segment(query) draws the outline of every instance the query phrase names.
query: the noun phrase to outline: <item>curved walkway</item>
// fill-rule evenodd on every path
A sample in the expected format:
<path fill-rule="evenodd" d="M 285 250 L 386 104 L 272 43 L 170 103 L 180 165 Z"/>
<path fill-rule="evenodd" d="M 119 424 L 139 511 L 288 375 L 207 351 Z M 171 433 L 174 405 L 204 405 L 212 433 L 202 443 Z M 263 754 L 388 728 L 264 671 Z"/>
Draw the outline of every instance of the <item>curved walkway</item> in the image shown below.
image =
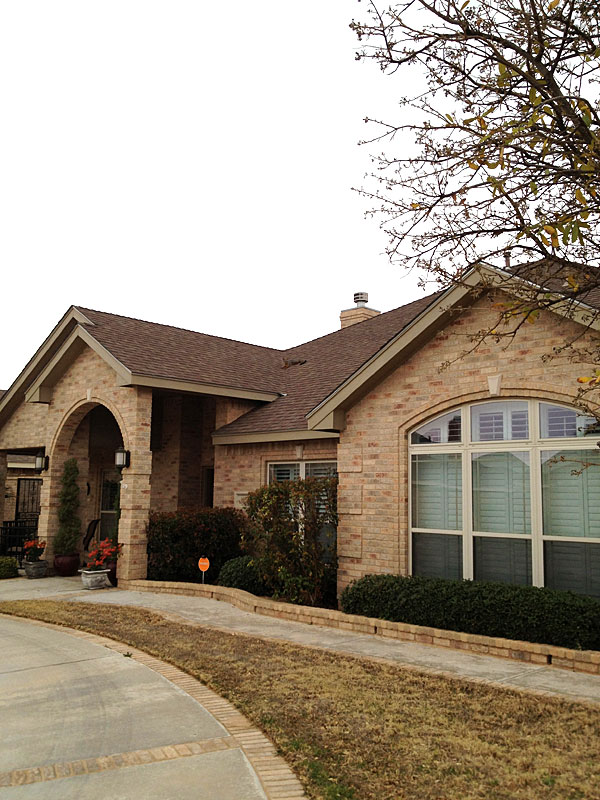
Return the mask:
<path fill-rule="evenodd" d="M 190 596 L 112 589 L 92 592 L 81 590 L 80 578 L 50 578 L 33 581 L 18 579 L 0 581 L 0 601 L 30 597 L 50 597 L 71 602 L 93 602 L 144 607 L 166 615 L 173 615 L 194 624 L 206 625 L 218 629 L 278 640 L 364 657 L 381 659 L 421 670 L 496 686 L 508 687 L 544 695 L 561 696 L 567 699 L 600 704 L 600 675 L 590 675 L 554 667 L 532 665 L 487 655 L 480 655 L 430 645 L 394 640 L 372 635 L 348 632 L 298 622 L 284 621 L 243 611 L 225 602 Z"/>
<path fill-rule="evenodd" d="M 228 702 L 182 671 L 144 653 L 105 638 L 36 621 L 0 616 L 0 717 L 2 721 L 2 746 L 0 750 L 0 800 L 66 800 L 104 798 L 115 800 L 279 800 L 304 798 L 302 787 L 285 762 L 276 755 L 271 742 Z M 18 593 L 33 590 L 17 583 Z"/>

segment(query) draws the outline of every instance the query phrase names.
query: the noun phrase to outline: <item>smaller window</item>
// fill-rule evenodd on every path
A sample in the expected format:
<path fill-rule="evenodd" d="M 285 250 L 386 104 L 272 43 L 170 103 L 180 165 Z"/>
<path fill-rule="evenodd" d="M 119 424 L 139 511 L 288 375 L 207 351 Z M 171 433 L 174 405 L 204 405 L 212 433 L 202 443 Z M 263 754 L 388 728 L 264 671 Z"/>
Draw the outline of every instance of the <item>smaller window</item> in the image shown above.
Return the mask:
<path fill-rule="evenodd" d="M 540 403 L 540 429 L 542 438 L 582 437 L 588 435 L 598 435 L 600 431 L 600 426 L 595 417 L 582 414 L 573 409 L 560 406 Z"/>
<path fill-rule="evenodd" d="M 471 408 L 471 434 L 473 442 L 522 440 L 529 438 L 527 401 L 512 401 L 510 402 L 494 402 L 477 405 Z"/>
<path fill-rule="evenodd" d="M 295 480 L 299 478 L 316 477 L 316 478 L 335 477 L 337 474 L 337 461 L 326 461 L 324 462 L 307 462 L 273 463 L 269 464 L 268 473 L 268 480 L 270 484 L 277 481 Z"/>
<path fill-rule="evenodd" d="M 461 412 L 458 410 L 436 418 L 423 426 L 411 434 L 411 444 L 417 444 L 442 443 L 461 443 Z"/>

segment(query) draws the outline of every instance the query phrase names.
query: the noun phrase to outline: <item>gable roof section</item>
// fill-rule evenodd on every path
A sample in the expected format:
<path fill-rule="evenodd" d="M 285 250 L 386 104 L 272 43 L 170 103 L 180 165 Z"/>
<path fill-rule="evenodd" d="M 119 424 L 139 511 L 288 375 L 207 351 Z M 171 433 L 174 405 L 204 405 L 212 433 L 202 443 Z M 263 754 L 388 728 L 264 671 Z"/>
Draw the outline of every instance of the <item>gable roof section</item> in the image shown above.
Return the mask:
<path fill-rule="evenodd" d="M 257 440 L 286 431 L 293 431 L 296 435 L 276 438 L 303 438 L 303 434 L 309 433 L 306 418 L 310 411 L 341 385 L 365 363 L 377 353 L 403 329 L 433 303 L 440 293 L 436 293 L 390 311 L 288 350 L 283 355 L 288 362 L 294 362 L 285 371 L 287 375 L 287 393 L 270 404 L 255 409 L 215 432 L 212 439 L 216 443 L 233 443 L 250 440 L 254 435 Z M 335 430 L 337 425 L 320 428 L 322 432 Z"/>
<path fill-rule="evenodd" d="M 69 338 L 76 326 L 81 323 L 90 323 L 87 319 L 79 310 L 72 306 L 61 319 L 33 356 L 27 363 L 22 371 L 12 384 L 0 397 L 0 424 L 23 400 L 25 391 L 35 376 L 46 367 L 49 362 L 64 344 L 65 340 Z"/>
<path fill-rule="evenodd" d="M 278 368 L 282 363 L 279 351 L 157 324 L 73 306 L 61 320 L 15 382 L 0 399 L 0 418 L 11 411 L 24 397 L 29 402 L 49 402 L 54 384 L 85 346 L 91 347 L 114 370 L 116 383 L 123 386 L 139 385 L 270 402 L 281 395 Z"/>
<path fill-rule="evenodd" d="M 342 412 L 416 350 L 431 335 L 431 331 L 440 328 L 467 304 L 471 303 L 477 296 L 472 290 L 478 286 L 485 290 L 496 288 L 526 297 L 532 286 L 537 289 L 537 285 L 524 276 L 524 270 L 519 274 L 516 270 L 508 271 L 482 264 L 465 275 L 461 283 L 437 294 L 428 308 L 412 320 L 388 343 L 307 414 L 308 428 L 312 430 L 329 430 L 341 422 L 340 412 Z M 542 291 L 548 291 L 559 301 L 551 311 L 597 331 L 600 330 L 600 292 L 592 291 L 576 302 L 563 297 L 556 279 Z"/>
<path fill-rule="evenodd" d="M 155 385 L 162 380 L 227 388 L 274 396 L 259 399 L 273 399 L 283 391 L 281 351 L 224 338 L 93 310 L 80 308 L 94 326 L 88 330 L 96 341 L 124 366 L 135 379 L 131 381 L 131 385 Z"/>

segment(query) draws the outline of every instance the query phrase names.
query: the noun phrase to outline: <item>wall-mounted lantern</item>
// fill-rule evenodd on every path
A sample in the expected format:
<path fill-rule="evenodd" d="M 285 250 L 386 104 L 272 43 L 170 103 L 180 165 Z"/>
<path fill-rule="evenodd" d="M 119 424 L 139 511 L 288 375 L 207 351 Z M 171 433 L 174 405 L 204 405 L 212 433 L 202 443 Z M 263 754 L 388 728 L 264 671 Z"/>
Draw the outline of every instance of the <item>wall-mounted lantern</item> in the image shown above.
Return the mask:
<path fill-rule="evenodd" d="M 45 455 L 44 451 L 40 450 L 35 457 L 35 472 L 40 473 L 43 471 L 47 471 L 49 467 L 49 456 Z"/>
<path fill-rule="evenodd" d="M 123 446 L 119 446 L 115 452 L 115 464 L 116 468 L 120 471 L 130 466 L 130 451 L 125 450 Z"/>

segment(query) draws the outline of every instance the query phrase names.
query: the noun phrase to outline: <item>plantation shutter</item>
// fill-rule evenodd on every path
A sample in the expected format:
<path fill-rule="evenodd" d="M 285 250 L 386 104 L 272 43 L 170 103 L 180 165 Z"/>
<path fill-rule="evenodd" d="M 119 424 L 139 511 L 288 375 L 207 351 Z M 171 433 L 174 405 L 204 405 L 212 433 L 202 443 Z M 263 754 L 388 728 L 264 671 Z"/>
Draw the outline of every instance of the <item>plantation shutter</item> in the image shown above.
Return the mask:
<path fill-rule="evenodd" d="M 544 559 L 545 585 L 550 588 L 562 590 L 568 590 L 600 598 L 600 545 L 577 542 L 561 541 L 545 541 L 544 546 Z"/>
<path fill-rule="evenodd" d="M 473 454 L 472 461 L 473 491 L 473 527 L 475 531 L 502 533 L 530 533 L 530 494 L 529 453 L 502 452 L 498 453 Z"/>
<path fill-rule="evenodd" d="M 462 536 L 443 534 L 414 533 L 412 537 L 412 574 L 420 576 L 458 580 L 462 579 L 463 574 L 462 559 Z"/>
<path fill-rule="evenodd" d="M 542 481 L 543 529 L 545 536 L 600 537 L 600 466 L 595 464 L 585 467 L 590 461 L 590 457 L 596 461 L 595 454 L 587 450 L 546 451 L 542 453 Z M 581 473 L 573 475 L 573 471 Z"/>
<path fill-rule="evenodd" d="M 499 581 L 505 583 L 523 585 L 532 585 L 531 544 L 529 540 L 517 539 L 482 537 L 476 536 L 473 541 L 474 545 L 474 580 L 489 581 Z"/>
<path fill-rule="evenodd" d="M 306 477 L 324 478 L 329 477 L 333 477 L 337 475 L 337 466 L 336 462 L 310 462 L 305 464 L 305 473 Z"/>
<path fill-rule="evenodd" d="M 290 463 L 288 464 L 271 464 L 269 467 L 269 482 L 271 483 L 276 481 L 278 482 L 297 479 L 300 475 L 300 465 L 297 463 Z"/>
<path fill-rule="evenodd" d="M 462 479 L 460 454 L 421 454 L 412 456 L 412 527 L 438 530 L 458 530 L 462 528 Z"/>

